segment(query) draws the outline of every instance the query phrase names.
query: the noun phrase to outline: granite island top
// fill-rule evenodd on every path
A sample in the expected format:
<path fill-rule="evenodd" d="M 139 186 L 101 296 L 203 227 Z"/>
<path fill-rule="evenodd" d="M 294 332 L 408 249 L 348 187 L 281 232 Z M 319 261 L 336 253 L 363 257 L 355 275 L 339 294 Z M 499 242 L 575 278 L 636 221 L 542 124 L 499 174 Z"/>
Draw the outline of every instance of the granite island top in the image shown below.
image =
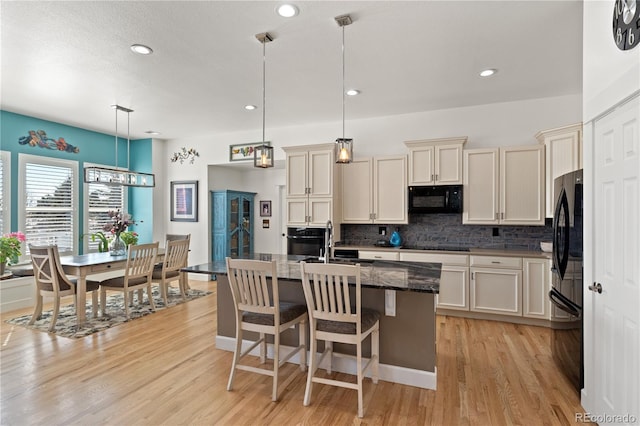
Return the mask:
<path fill-rule="evenodd" d="M 364 259 L 335 259 L 335 263 L 347 263 L 352 264 L 359 263 L 361 267 L 361 283 L 362 287 L 438 294 L 441 271 L 441 263 L 374 260 Z M 302 281 L 299 262 L 312 259 L 308 256 L 301 256 L 257 253 L 247 258 L 257 260 L 270 261 L 275 260 L 277 264 L 278 279 Z M 209 263 L 185 267 L 181 271 L 191 273 L 216 274 L 227 275 L 225 261 L 213 261 Z"/>

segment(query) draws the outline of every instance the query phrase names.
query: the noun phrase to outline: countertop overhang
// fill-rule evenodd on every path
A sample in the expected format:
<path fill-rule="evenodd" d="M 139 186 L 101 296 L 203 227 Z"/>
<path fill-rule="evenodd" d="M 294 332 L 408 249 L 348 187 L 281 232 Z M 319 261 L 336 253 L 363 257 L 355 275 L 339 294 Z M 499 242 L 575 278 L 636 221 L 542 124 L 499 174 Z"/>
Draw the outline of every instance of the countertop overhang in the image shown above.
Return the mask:
<path fill-rule="evenodd" d="M 439 287 L 441 271 L 441 264 L 434 262 L 419 262 L 395 261 L 360 259 L 349 259 L 347 261 L 339 260 L 335 263 L 359 263 L 361 270 L 361 283 L 362 287 L 390 290 L 407 291 L 439 294 Z M 307 256 L 301 256 L 257 253 L 252 256 L 244 258 L 266 261 L 276 260 L 278 279 L 302 281 L 300 262 L 311 258 Z M 214 261 L 208 263 L 185 267 L 182 272 L 208 274 L 227 274 L 225 261 Z"/>

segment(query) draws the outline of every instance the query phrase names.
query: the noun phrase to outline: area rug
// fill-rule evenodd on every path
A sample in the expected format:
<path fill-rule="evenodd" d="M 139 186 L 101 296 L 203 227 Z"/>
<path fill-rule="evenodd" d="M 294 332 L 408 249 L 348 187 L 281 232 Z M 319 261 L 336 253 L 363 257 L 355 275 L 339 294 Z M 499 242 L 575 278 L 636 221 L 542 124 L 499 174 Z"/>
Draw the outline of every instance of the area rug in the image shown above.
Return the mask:
<path fill-rule="evenodd" d="M 86 309 L 86 323 L 82 328 L 78 328 L 74 306 L 70 305 L 61 306 L 55 328 L 52 333 L 62 337 L 73 338 L 81 338 L 118 325 L 127 322 L 125 315 L 123 297 L 122 292 L 107 296 L 106 311 L 104 317 L 99 313 L 97 319 L 92 316 L 90 297 Z M 31 319 L 31 314 L 14 318 L 6 321 L 8 323 L 35 329 L 41 331 L 48 332 L 53 311 L 43 311 L 41 318 L 29 327 L 28 323 Z M 154 286 L 152 291 L 156 312 L 185 302 L 181 297 L 179 289 L 175 287 L 169 287 L 167 306 L 166 307 L 157 286 Z M 149 304 L 146 291 L 145 290 L 142 304 L 138 303 L 136 291 L 133 304 L 129 309 L 130 321 L 153 313 Z M 211 294 L 211 292 L 194 289 L 189 289 L 186 295 L 186 301 L 188 301 Z"/>

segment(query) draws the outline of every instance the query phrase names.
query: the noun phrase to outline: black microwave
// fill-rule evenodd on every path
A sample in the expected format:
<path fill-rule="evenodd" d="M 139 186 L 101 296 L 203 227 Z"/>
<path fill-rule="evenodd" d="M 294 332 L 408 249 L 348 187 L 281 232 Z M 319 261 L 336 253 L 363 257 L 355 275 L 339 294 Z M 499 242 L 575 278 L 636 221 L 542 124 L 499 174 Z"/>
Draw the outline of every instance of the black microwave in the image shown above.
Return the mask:
<path fill-rule="evenodd" d="M 462 212 L 462 185 L 444 185 L 442 186 L 412 186 L 408 188 L 408 197 L 409 213 L 458 213 Z"/>

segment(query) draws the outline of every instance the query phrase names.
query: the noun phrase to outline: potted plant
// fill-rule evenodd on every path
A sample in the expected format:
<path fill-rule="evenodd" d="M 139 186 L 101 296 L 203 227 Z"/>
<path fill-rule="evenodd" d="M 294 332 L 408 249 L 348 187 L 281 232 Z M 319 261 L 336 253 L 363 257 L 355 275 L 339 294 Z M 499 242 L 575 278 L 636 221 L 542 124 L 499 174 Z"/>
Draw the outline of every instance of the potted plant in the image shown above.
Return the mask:
<path fill-rule="evenodd" d="M 0 273 L 4 273 L 4 270 L 7 263 L 12 264 L 18 263 L 19 257 L 22 254 L 20 250 L 21 246 L 21 242 L 25 242 L 26 238 L 24 234 L 20 232 L 14 232 L 2 235 L 0 238 Z"/>

